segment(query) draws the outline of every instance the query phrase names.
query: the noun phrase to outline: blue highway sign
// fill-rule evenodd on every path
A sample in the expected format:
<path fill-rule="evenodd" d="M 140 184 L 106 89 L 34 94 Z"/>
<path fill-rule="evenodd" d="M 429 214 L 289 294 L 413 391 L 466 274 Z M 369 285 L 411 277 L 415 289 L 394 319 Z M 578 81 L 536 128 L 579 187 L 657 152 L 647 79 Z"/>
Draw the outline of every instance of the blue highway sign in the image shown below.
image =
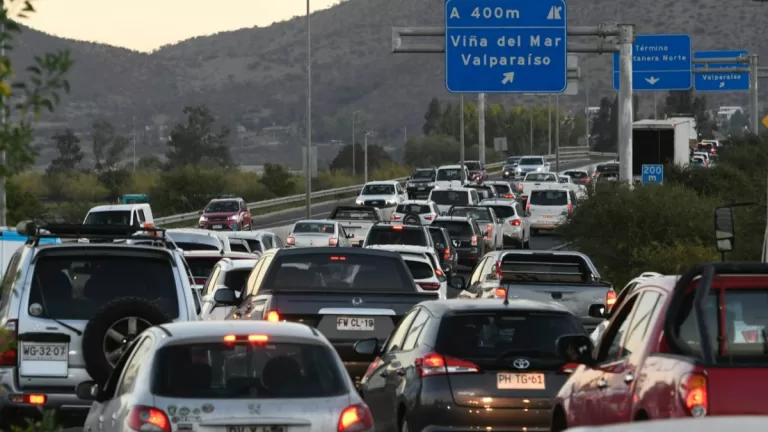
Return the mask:
<path fill-rule="evenodd" d="M 567 88 L 567 21 L 565 0 L 445 0 L 445 39 L 446 87 L 449 92 L 494 93 L 561 93 Z"/>
<path fill-rule="evenodd" d="M 725 91 L 749 91 L 749 72 L 725 72 L 723 73 L 702 73 L 694 74 L 695 91 L 706 91 L 710 92 Z M 694 60 L 721 58 L 735 58 L 748 55 L 748 50 L 730 50 L 728 51 L 703 51 L 695 52 L 693 56 Z M 701 69 L 706 67 L 710 69 L 735 68 L 747 68 L 748 64 L 730 63 L 722 64 L 694 64 L 695 69 Z"/>
<path fill-rule="evenodd" d="M 663 165 L 659 164 L 642 164 L 642 173 L 641 180 L 643 185 L 650 184 L 659 184 L 663 183 L 664 175 Z"/>
<path fill-rule="evenodd" d="M 654 91 L 687 90 L 691 89 L 692 83 L 691 39 L 689 35 L 681 34 L 672 35 L 637 35 L 633 49 L 633 91 Z M 615 90 L 619 90 L 619 53 L 613 53 L 613 85 Z"/>

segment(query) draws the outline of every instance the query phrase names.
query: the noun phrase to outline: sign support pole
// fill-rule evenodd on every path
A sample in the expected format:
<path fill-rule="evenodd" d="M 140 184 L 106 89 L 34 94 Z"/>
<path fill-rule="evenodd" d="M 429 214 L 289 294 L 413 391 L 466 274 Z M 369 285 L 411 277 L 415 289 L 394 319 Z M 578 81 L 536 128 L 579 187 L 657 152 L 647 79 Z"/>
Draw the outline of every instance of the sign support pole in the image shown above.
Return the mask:
<path fill-rule="evenodd" d="M 759 135 L 759 114 L 758 87 L 759 77 L 758 68 L 759 58 L 757 54 L 749 54 L 750 80 L 750 129 L 753 134 Z"/>
<path fill-rule="evenodd" d="M 556 154 L 555 152 L 556 160 L 556 168 L 555 172 L 559 174 L 560 170 L 560 119 L 559 99 L 559 95 L 555 95 L 556 103 L 556 111 L 555 132 Z"/>
<path fill-rule="evenodd" d="M 464 114 L 464 109 L 465 105 L 464 100 L 464 95 L 465 94 L 461 93 L 460 98 L 460 158 L 460 177 L 462 184 L 467 181 L 464 174 L 465 156 L 465 136 L 464 129 L 465 125 Z"/>
<path fill-rule="evenodd" d="M 478 156 L 480 163 L 484 166 L 486 161 L 485 134 L 485 105 L 486 97 L 485 93 L 479 93 L 478 96 L 478 145 L 479 147 L 478 152 Z"/>
<path fill-rule="evenodd" d="M 632 145 L 633 102 L 632 97 L 633 90 L 632 85 L 632 55 L 634 39 L 634 25 L 621 24 L 619 28 L 619 37 L 620 53 L 619 60 L 620 82 L 618 100 L 618 132 L 619 180 L 632 184 L 632 164 L 633 160 Z"/>

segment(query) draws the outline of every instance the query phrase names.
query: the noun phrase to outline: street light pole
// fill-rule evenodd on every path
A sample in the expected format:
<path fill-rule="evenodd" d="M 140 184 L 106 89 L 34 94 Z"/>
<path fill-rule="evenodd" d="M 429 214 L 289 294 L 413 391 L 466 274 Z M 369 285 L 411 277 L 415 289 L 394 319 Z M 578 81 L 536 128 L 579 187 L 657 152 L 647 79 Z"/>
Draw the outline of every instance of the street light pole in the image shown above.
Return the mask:
<path fill-rule="evenodd" d="M 306 108 L 307 112 L 306 131 L 307 138 L 306 149 L 306 168 L 305 172 L 306 180 L 306 217 L 311 220 L 311 201 L 312 173 L 311 132 L 312 128 L 311 117 L 311 85 L 312 81 L 311 76 L 311 23 L 310 0 L 306 0 L 306 19 L 307 41 L 307 104 Z"/>
<path fill-rule="evenodd" d="M 356 144 L 356 115 L 361 111 L 354 111 L 352 117 L 352 177 L 356 176 L 356 148 L 355 150 Z"/>
<path fill-rule="evenodd" d="M 366 131 L 364 139 L 364 183 L 368 183 L 368 142 L 369 132 Z"/>

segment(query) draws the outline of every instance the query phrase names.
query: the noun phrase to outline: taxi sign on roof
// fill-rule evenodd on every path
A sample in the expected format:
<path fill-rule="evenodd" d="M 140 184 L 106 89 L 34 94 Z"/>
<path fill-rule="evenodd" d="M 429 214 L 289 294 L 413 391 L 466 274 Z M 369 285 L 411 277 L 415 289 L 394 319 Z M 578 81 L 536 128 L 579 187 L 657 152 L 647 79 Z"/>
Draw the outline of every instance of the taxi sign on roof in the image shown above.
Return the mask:
<path fill-rule="evenodd" d="M 767 128 L 768 128 L 768 115 L 767 115 L 762 119 L 761 123 Z"/>

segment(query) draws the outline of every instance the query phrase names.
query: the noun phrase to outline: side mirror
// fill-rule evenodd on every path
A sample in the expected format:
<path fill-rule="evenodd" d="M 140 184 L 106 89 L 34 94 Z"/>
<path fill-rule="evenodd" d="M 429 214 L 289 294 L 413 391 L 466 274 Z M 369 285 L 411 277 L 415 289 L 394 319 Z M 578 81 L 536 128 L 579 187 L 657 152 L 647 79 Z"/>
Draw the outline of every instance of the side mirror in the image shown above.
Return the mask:
<path fill-rule="evenodd" d="M 735 231 L 733 219 L 732 208 L 730 207 L 720 207 L 715 209 L 715 230 L 717 251 L 721 253 L 729 252 L 734 249 L 735 237 Z"/>
<path fill-rule="evenodd" d="M 205 210 L 199 210 L 198 213 L 199 215 L 203 215 L 204 211 Z"/>
<path fill-rule="evenodd" d="M 592 352 L 595 346 L 589 336 L 585 335 L 565 335 L 560 337 L 556 340 L 556 344 L 558 355 L 563 360 L 568 363 L 575 363 L 589 365 L 593 364 Z"/>
<path fill-rule="evenodd" d="M 529 211 L 525 211 L 524 214 L 525 217 L 529 217 L 531 216 L 531 212 Z"/>
<path fill-rule="evenodd" d="M 78 398 L 83 400 L 92 401 L 99 401 L 101 394 L 101 390 L 98 384 L 94 381 L 85 381 L 78 384 L 75 389 L 75 393 Z"/>
<path fill-rule="evenodd" d="M 347 239 L 351 239 L 355 237 L 356 236 L 352 233 L 347 233 L 346 236 Z"/>
<path fill-rule="evenodd" d="M 236 306 L 238 302 L 234 291 L 227 288 L 223 288 L 216 291 L 214 295 L 214 301 L 219 305 L 232 306 Z"/>
<path fill-rule="evenodd" d="M 357 341 L 354 345 L 354 351 L 359 354 L 366 355 L 378 355 L 380 346 L 378 339 L 374 338 L 370 338 Z"/>
<path fill-rule="evenodd" d="M 589 308 L 588 314 L 590 317 L 597 318 L 606 318 L 606 309 L 604 305 L 600 304 L 592 304 Z"/>
<path fill-rule="evenodd" d="M 461 290 L 464 290 L 466 285 L 466 281 L 464 277 L 460 276 L 452 276 L 449 281 L 449 285 L 453 288 Z"/>

